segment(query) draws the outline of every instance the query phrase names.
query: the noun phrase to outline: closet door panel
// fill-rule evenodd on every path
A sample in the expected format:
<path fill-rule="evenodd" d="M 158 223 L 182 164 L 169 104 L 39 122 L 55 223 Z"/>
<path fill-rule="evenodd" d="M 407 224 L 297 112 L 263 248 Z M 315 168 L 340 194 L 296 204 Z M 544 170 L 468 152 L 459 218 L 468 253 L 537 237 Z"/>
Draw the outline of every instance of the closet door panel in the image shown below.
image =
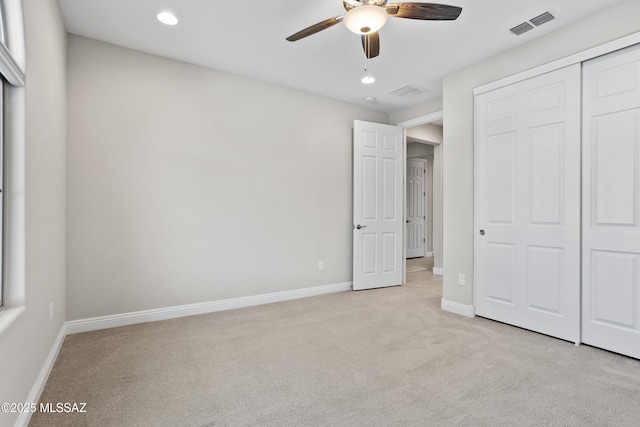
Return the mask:
<path fill-rule="evenodd" d="M 551 225 L 562 226 L 564 219 L 564 187 L 563 182 L 565 174 L 564 155 L 565 151 L 564 140 L 565 129 L 563 123 L 558 123 L 532 128 L 529 132 L 529 175 L 530 189 L 528 201 L 529 213 L 528 217 L 530 225 Z"/>
<path fill-rule="evenodd" d="M 579 341 L 580 204 L 580 67 L 575 65 L 476 96 L 476 311 L 479 315 L 572 341 Z"/>
<path fill-rule="evenodd" d="M 605 114 L 591 118 L 592 132 L 591 144 L 592 156 L 592 175 L 593 213 L 592 224 L 603 226 L 634 226 L 637 219 L 637 180 L 633 179 L 637 169 L 637 157 L 638 143 L 636 133 L 638 122 L 638 111 L 631 110 Z"/>
<path fill-rule="evenodd" d="M 502 134 L 496 135 L 487 138 L 486 145 L 486 167 L 491 173 L 487 174 L 487 186 L 486 193 L 488 204 L 487 221 L 492 224 L 513 225 L 515 221 L 516 208 L 515 204 L 516 196 L 516 135 L 514 131 Z"/>
<path fill-rule="evenodd" d="M 583 268 L 582 317 L 583 342 L 640 359 L 640 92 L 640 47 L 634 46 L 584 63 L 583 114 Z"/>

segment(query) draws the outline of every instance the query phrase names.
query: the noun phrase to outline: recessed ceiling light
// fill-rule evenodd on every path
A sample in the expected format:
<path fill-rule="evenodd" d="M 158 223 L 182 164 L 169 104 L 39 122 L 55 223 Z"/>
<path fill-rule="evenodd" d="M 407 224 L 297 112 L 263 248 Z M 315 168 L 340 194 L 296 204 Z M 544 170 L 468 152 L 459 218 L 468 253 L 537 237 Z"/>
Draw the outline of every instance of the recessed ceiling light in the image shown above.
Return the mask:
<path fill-rule="evenodd" d="M 178 20 L 175 15 L 169 12 L 161 12 L 157 14 L 157 18 L 161 23 L 172 26 L 177 24 Z"/>
<path fill-rule="evenodd" d="M 368 74 L 361 79 L 361 81 L 362 83 L 367 84 L 371 84 L 375 82 L 375 78 L 372 75 Z"/>

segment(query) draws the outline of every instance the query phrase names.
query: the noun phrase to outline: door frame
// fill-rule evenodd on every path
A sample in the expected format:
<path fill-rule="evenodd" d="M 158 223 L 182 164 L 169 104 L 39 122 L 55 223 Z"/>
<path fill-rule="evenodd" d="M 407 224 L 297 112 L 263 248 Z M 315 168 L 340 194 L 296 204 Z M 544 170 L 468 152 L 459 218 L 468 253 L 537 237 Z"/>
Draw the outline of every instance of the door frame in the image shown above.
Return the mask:
<path fill-rule="evenodd" d="M 407 129 L 424 124 L 426 124 L 443 119 L 443 109 L 435 112 L 397 123 L 396 126 L 403 128 L 403 153 L 404 163 L 406 166 L 407 158 Z M 403 284 L 406 284 L 406 227 L 404 227 L 402 236 L 403 240 L 402 267 L 403 271 Z M 406 207 L 407 197 L 406 197 L 407 181 L 406 172 L 403 178 L 403 195 L 402 204 L 403 220 L 406 224 Z M 440 270 L 440 275 L 443 273 Z"/>

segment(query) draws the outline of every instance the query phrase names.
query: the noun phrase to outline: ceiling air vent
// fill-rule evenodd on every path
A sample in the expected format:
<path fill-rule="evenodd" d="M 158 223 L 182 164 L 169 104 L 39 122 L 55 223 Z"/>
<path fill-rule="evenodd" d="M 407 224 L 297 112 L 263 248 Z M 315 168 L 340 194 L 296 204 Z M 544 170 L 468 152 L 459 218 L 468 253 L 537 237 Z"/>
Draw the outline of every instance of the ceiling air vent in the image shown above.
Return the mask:
<path fill-rule="evenodd" d="M 516 35 L 520 35 L 534 28 L 532 25 L 527 22 L 525 22 L 521 24 L 514 27 L 510 29 L 511 32 Z"/>
<path fill-rule="evenodd" d="M 392 91 L 388 94 L 395 96 L 407 99 L 407 98 L 411 98 L 428 92 L 428 90 L 414 85 L 409 84 L 402 87 Z"/>
<path fill-rule="evenodd" d="M 546 12 L 536 17 L 529 20 L 529 22 L 530 22 L 536 26 L 539 26 L 556 18 L 550 12 Z"/>
<path fill-rule="evenodd" d="M 510 29 L 511 32 L 516 35 L 520 35 L 556 18 L 551 12 L 547 11 L 529 20 Z"/>

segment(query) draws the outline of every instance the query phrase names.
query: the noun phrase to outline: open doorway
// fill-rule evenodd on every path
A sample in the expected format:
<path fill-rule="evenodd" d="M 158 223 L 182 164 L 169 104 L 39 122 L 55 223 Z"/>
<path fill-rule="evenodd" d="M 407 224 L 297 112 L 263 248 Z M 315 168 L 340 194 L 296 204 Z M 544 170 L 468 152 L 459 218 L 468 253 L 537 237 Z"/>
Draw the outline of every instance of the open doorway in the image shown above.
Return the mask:
<path fill-rule="evenodd" d="M 441 276 L 442 272 L 442 156 L 443 131 L 443 115 L 441 111 L 397 124 L 405 129 L 405 165 L 411 159 L 425 159 L 425 181 L 431 180 L 425 183 L 424 229 L 425 249 L 423 257 L 412 257 L 407 248 L 411 236 L 408 230 L 405 230 L 405 241 L 404 279 L 405 284 L 407 270 L 416 271 L 423 269 L 432 269 L 433 274 Z M 407 222 L 409 211 L 407 192 L 405 191 L 404 209 Z M 405 189 L 409 190 L 408 178 L 405 182 Z M 432 194 L 428 194 L 430 188 Z"/>

